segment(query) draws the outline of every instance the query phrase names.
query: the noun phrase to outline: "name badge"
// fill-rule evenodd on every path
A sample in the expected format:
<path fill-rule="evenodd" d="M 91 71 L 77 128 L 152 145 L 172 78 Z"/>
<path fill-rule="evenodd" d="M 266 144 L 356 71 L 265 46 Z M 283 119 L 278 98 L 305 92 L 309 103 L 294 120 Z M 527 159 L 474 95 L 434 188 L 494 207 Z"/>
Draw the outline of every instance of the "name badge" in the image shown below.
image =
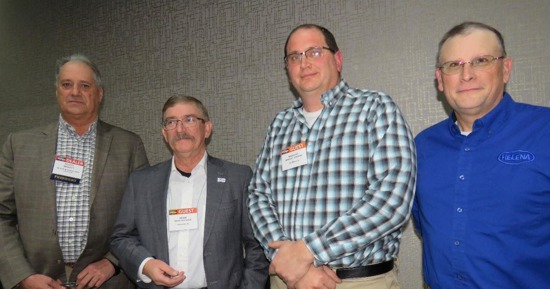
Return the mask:
<path fill-rule="evenodd" d="M 194 208 L 189 208 L 173 209 L 169 210 L 169 230 L 171 231 L 190 230 L 198 228 L 198 210 L 195 206 Z"/>
<path fill-rule="evenodd" d="M 284 171 L 307 164 L 307 160 L 306 141 L 301 143 L 297 144 L 281 150 L 281 158 L 283 172 Z"/>
<path fill-rule="evenodd" d="M 82 160 L 74 159 L 57 155 L 55 158 L 54 164 L 50 178 L 50 179 L 55 180 L 62 181 L 70 183 L 79 184 L 81 180 L 83 175 L 84 163 Z"/>

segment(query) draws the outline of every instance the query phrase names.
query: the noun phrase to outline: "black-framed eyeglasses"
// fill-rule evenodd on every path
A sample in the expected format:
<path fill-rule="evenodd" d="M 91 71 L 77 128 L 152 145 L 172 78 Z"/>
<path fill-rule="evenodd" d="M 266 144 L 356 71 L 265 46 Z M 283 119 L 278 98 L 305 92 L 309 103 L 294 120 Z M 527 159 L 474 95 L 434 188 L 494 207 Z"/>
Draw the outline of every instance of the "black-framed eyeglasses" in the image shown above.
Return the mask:
<path fill-rule="evenodd" d="M 489 67 L 493 63 L 498 60 L 506 58 L 506 55 L 496 57 L 489 55 L 485 55 L 483 56 L 479 56 L 474 58 L 469 61 L 449 61 L 444 63 L 437 66 L 438 69 L 445 74 L 449 75 L 453 75 L 459 73 L 463 68 L 465 64 L 469 63 L 473 69 L 483 69 Z"/>
<path fill-rule="evenodd" d="M 192 115 L 188 115 L 181 119 L 171 118 L 167 119 L 162 122 L 162 125 L 165 130 L 171 130 L 175 128 L 181 123 L 184 127 L 188 128 L 197 126 L 199 122 L 200 121 L 204 123 L 205 119 Z"/>
<path fill-rule="evenodd" d="M 285 63 L 290 64 L 292 65 L 301 63 L 302 57 L 304 56 L 308 59 L 315 59 L 321 57 L 323 54 L 323 50 L 327 50 L 331 52 L 331 53 L 335 53 L 336 52 L 332 49 L 328 47 L 320 46 L 314 46 L 316 47 L 311 47 L 306 50 L 302 52 L 298 52 L 289 54 L 287 54 L 284 58 Z"/>

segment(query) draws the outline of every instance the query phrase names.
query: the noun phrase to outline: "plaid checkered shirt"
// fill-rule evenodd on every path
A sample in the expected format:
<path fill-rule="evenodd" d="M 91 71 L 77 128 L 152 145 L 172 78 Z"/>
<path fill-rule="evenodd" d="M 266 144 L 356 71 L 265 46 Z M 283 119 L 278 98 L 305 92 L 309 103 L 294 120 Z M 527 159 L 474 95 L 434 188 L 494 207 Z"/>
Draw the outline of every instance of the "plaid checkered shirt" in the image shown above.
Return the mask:
<path fill-rule="evenodd" d="M 79 184 L 75 184 L 61 181 L 55 181 L 56 193 L 57 217 L 57 229 L 60 246 L 66 263 L 72 263 L 76 262 L 86 245 L 88 232 L 91 183 L 97 131 L 97 121 L 91 125 L 89 131 L 82 136 L 78 135 L 73 127 L 69 124 L 60 116 L 59 120 L 57 144 L 56 155 L 84 161 L 84 166 L 82 178 Z"/>
<path fill-rule="evenodd" d="M 303 240 L 314 256 L 316 265 L 326 264 L 333 268 L 362 266 L 390 260 L 397 255 L 403 226 L 410 216 L 416 178 L 416 155 L 412 134 L 398 107 L 389 96 L 381 92 L 351 88 L 342 79 L 338 85 L 321 96 L 324 108 L 312 127 L 308 128 L 304 117 L 299 110 L 303 104 L 298 98 L 291 107 L 278 113 L 268 129 L 264 144 L 256 162 L 256 168 L 249 187 L 249 209 L 254 232 L 270 260 L 276 251 L 267 247 L 267 243 L 278 240 Z M 306 141 L 307 164 L 283 171 L 281 163 L 281 150 Z"/>

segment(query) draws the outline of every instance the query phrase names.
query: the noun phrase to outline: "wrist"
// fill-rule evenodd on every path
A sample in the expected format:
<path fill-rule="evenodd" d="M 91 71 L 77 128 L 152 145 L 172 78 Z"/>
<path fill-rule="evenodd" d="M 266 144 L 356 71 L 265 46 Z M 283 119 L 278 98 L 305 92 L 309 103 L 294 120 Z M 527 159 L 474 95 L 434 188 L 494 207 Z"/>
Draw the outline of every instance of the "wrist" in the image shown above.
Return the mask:
<path fill-rule="evenodd" d="M 310 250 L 309 248 L 303 240 L 301 240 L 298 242 L 300 245 L 300 254 L 302 258 L 305 262 L 313 264 L 315 259 L 313 254 Z"/>
<path fill-rule="evenodd" d="M 110 260 L 108 258 L 104 258 L 108 261 L 110 262 L 113 267 L 115 271 L 113 275 L 114 276 L 118 276 L 116 275 L 120 274 L 120 267 L 115 264 Z"/>

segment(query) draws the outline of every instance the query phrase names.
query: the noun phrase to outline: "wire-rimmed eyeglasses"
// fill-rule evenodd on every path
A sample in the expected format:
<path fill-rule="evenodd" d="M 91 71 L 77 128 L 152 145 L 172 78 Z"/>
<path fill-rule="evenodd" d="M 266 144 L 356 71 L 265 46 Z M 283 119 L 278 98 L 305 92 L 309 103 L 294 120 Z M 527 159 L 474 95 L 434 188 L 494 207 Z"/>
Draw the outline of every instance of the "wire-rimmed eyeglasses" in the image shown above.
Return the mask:
<path fill-rule="evenodd" d="M 293 65 L 293 64 L 297 64 L 301 63 L 302 57 L 304 56 L 308 59 L 315 59 L 321 57 L 323 54 L 323 50 L 327 50 L 331 52 L 331 53 L 335 53 L 336 52 L 332 49 L 328 47 L 318 46 L 314 46 L 316 47 L 311 47 L 306 50 L 302 52 L 290 53 L 292 54 L 287 54 L 284 58 L 285 63 Z"/>
<path fill-rule="evenodd" d="M 493 63 L 498 60 L 506 58 L 506 55 L 496 57 L 489 55 L 485 55 L 483 56 L 479 56 L 474 58 L 469 61 L 449 61 L 444 63 L 437 66 L 438 69 L 445 74 L 449 75 L 453 75 L 459 73 L 463 68 L 465 64 L 469 63 L 473 69 L 481 69 L 489 67 Z"/>
<path fill-rule="evenodd" d="M 200 122 L 199 121 L 205 122 L 205 119 L 192 115 L 188 115 L 183 118 L 184 119 L 171 118 L 167 119 L 162 122 L 162 125 L 165 130 L 171 130 L 175 128 L 181 123 L 184 127 L 188 128 L 198 126 L 196 125 Z"/>

